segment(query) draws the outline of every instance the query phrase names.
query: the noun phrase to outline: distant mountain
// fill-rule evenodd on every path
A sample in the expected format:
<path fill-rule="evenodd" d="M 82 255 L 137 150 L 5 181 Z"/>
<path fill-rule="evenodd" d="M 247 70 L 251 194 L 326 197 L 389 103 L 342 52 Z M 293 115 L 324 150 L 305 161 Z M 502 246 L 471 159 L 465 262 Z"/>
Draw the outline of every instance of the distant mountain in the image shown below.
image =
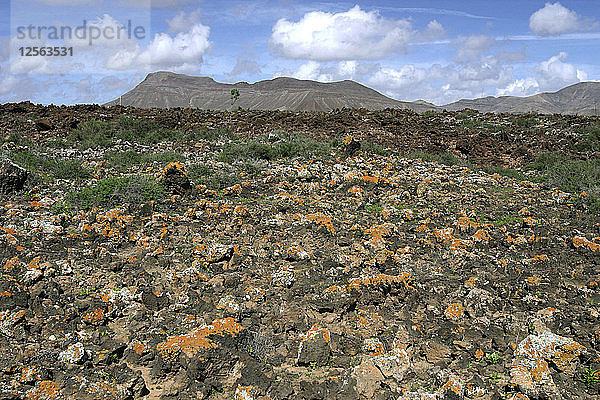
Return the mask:
<path fill-rule="evenodd" d="M 440 108 L 452 111 L 468 108 L 477 110 L 481 112 L 508 113 L 514 113 L 537 112 L 547 114 L 556 114 L 600 115 L 600 82 L 582 82 L 567 87 L 552 93 L 543 93 L 527 97 L 504 96 L 500 97 L 488 97 L 469 100 L 464 99 L 441 107 Z"/>
<path fill-rule="evenodd" d="M 208 77 L 195 77 L 167 72 L 156 72 L 148 75 L 141 83 L 118 99 L 113 100 L 105 105 L 124 105 L 145 108 L 158 108 L 187 107 L 218 110 L 231 110 L 240 107 L 258 110 L 327 111 L 339 108 L 364 108 L 374 110 L 389 108 L 397 108 L 424 111 L 437 109 L 434 105 L 423 101 L 413 102 L 404 102 L 391 99 L 374 90 L 353 81 L 347 80 L 338 82 L 326 83 L 282 77 L 250 84 L 245 82 L 230 84 L 219 83 Z M 238 100 L 232 105 L 230 91 L 235 88 L 240 94 Z"/>

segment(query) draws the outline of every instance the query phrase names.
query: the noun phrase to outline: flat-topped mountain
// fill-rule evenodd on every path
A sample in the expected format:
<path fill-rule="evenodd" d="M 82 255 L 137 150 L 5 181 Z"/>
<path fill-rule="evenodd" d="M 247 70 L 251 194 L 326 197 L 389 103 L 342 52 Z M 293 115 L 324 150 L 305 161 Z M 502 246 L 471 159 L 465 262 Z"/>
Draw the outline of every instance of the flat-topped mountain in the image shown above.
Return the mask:
<path fill-rule="evenodd" d="M 118 99 L 111 101 L 107 105 L 123 105 L 144 108 L 160 108 L 183 107 L 218 110 L 231 110 L 239 107 L 257 110 L 325 111 L 344 108 L 364 108 L 374 110 L 389 108 L 398 108 L 422 111 L 437 109 L 434 105 L 422 101 L 416 102 L 403 102 L 391 99 L 372 89 L 350 80 L 327 83 L 283 77 L 251 83 L 243 82 L 232 84 L 219 83 L 208 77 L 196 77 L 168 72 L 156 72 L 148 75 L 144 81 Z M 232 105 L 231 96 L 231 89 L 237 89 L 241 95 Z"/>
<path fill-rule="evenodd" d="M 567 87 L 552 93 L 541 93 L 536 95 L 525 97 L 506 96 L 498 97 L 488 97 L 469 100 L 465 99 L 443 106 L 443 109 L 454 111 L 468 108 L 477 110 L 481 112 L 510 113 L 514 113 L 537 112 L 547 114 L 563 114 L 596 115 L 600 114 L 600 82 L 582 82 Z"/>

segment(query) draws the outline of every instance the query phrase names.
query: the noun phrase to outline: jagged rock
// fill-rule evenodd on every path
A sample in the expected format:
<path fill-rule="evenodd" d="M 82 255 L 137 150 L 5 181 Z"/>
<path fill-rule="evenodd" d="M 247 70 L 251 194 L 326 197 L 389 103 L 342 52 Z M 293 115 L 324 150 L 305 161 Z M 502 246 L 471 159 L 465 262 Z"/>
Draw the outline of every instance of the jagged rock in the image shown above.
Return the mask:
<path fill-rule="evenodd" d="M 26 170 L 8 160 L 3 160 L 0 165 L 0 193 L 8 194 L 16 192 L 22 190 L 25 183 L 29 174 L 30 173 Z"/>
<path fill-rule="evenodd" d="M 367 359 L 365 360 L 353 370 L 353 376 L 356 380 L 356 391 L 365 398 L 369 399 L 373 399 L 380 390 L 380 384 L 385 378 L 384 376 L 374 363 Z"/>
<path fill-rule="evenodd" d="M 171 163 L 164 168 L 162 175 L 162 183 L 165 188 L 172 194 L 177 195 L 183 195 L 190 191 L 192 187 L 191 183 L 188 177 L 181 164 L 177 163 Z"/>
<path fill-rule="evenodd" d="M 47 118 L 41 118 L 34 120 L 34 122 L 38 130 L 43 131 L 47 131 L 53 128 L 53 125 L 51 121 Z"/>
<path fill-rule="evenodd" d="M 296 361 L 298 365 L 308 365 L 315 364 L 320 366 L 327 364 L 330 354 L 330 334 L 327 329 L 314 326 L 306 333 L 302 335 L 298 350 L 298 355 Z"/>
<path fill-rule="evenodd" d="M 575 370 L 578 357 L 586 348 L 572 339 L 557 335 L 549 331 L 545 331 L 539 335 L 530 335 L 519 343 L 515 351 L 515 358 L 512 363 L 510 372 L 511 376 L 511 383 L 519 387 L 521 391 L 527 394 L 536 396 L 541 393 L 549 395 L 557 392 L 557 388 L 553 379 L 549 364 L 550 363 L 558 370 L 572 377 Z"/>

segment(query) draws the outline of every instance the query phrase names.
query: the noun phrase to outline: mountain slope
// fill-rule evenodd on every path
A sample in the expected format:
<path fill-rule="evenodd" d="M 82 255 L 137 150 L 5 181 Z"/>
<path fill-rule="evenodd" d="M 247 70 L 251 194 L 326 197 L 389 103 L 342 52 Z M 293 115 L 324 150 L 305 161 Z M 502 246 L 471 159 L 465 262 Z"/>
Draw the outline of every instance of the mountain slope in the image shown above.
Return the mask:
<path fill-rule="evenodd" d="M 410 103 L 393 100 L 370 88 L 349 80 L 338 82 L 326 83 L 282 77 L 250 84 L 245 82 L 230 84 L 219 83 L 208 77 L 195 77 L 167 72 L 156 72 L 148 75 L 145 80 L 120 98 L 107 103 L 106 105 L 115 105 L 119 104 L 144 108 L 153 108 L 188 107 L 205 109 L 222 110 L 236 109 L 239 107 L 260 110 L 324 111 L 340 108 L 365 108 L 373 110 L 388 108 L 399 108 L 423 111 L 437 109 L 434 105 L 423 102 Z M 231 105 L 230 91 L 235 88 L 240 91 L 239 99 Z"/>
<path fill-rule="evenodd" d="M 464 99 L 441 107 L 447 110 L 454 111 L 469 108 L 477 110 L 481 112 L 512 113 L 535 112 L 550 114 L 564 114 L 597 115 L 600 111 L 600 82 L 582 82 L 567 87 L 552 93 L 542 93 L 527 97 L 504 96 L 500 97 L 488 97 L 469 100 Z"/>

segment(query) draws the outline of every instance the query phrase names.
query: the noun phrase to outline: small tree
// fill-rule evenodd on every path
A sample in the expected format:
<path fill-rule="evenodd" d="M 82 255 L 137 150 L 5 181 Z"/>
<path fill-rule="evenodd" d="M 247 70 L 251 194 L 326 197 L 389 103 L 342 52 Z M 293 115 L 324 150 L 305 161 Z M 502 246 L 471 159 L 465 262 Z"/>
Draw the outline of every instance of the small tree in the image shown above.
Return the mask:
<path fill-rule="evenodd" d="M 231 93 L 231 103 L 232 105 L 236 102 L 240 95 L 238 89 L 232 89 L 230 93 Z"/>

